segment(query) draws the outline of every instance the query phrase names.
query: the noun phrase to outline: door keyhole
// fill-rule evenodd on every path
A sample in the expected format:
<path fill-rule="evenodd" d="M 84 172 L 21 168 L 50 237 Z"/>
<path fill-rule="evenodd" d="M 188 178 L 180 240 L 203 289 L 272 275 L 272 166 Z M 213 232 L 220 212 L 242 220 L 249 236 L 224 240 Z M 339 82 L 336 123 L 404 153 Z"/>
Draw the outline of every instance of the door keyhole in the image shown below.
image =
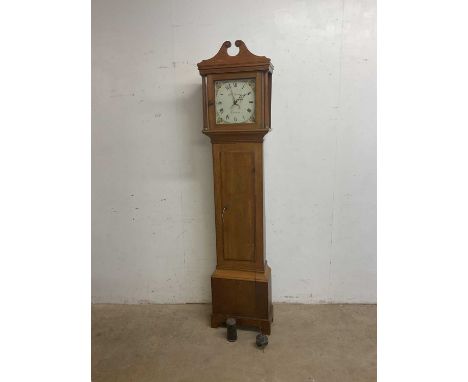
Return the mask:
<path fill-rule="evenodd" d="M 222 217 L 223 224 L 224 222 L 224 214 L 227 209 L 226 205 L 224 208 L 223 206 L 222 214 L 221 218 Z"/>

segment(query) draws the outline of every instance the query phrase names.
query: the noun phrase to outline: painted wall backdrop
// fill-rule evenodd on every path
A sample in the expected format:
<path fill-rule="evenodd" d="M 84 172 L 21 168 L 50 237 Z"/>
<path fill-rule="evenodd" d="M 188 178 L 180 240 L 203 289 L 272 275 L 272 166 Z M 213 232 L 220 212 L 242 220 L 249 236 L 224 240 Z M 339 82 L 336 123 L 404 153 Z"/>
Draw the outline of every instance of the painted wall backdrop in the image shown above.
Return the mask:
<path fill-rule="evenodd" d="M 215 236 L 211 146 L 208 138 L 202 134 L 201 82 L 196 63 L 215 54 L 224 40 L 242 39 L 253 53 L 270 57 L 275 67 L 273 75 L 272 131 L 265 139 L 266 254 L 273 271 L 273 301 L 278 302 L 311 303 L 376 303 L 376 0 L 256 1 L 216 1 L 92 0 L 92 302 L 123 303 L 167 303 L 210 302 L 210 276 L 215 267 Z"/>

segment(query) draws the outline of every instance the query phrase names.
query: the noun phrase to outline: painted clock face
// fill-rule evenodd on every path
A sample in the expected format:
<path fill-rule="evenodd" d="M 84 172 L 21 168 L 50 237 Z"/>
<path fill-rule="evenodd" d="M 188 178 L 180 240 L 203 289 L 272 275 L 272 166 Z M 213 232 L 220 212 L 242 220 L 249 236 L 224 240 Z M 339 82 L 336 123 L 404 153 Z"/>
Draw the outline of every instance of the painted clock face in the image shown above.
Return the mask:
<path fill-rule="evenodd" d="M 255 81 L 254 77 L 249 79 L 239 79 L 215 81 L 215 96 L 216 124 L 222 124 L 255 123 Z"/>

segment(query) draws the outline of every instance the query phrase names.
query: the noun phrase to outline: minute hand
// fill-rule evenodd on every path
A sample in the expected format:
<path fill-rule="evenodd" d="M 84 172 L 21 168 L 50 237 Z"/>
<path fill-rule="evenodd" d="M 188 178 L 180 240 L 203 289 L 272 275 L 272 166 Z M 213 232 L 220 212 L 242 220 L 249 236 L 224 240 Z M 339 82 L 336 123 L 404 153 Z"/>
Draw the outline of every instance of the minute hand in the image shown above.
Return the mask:
<path fill-rule="evenodd" d="M 237 101 L 235 99 L 232 88 L 230 85 L 231 94 L 233 99 L 233 105 L 236 105 L 237 103 Z"/>

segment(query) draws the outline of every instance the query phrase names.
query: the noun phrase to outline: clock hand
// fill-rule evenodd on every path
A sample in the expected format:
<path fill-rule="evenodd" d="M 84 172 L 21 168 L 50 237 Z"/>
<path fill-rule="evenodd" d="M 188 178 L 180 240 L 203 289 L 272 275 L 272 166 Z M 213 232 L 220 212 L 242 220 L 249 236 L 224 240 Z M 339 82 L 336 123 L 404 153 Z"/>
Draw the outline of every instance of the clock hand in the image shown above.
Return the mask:
<path fill-rule="evenodd" d="M 230 86 L 231 93 L 233 100 L 233 105 L 236 105 L 237 104 L 237 100 L 236 102 L 235 98 L 233 94 L 232 87 Z"/>
<path fill-rule="evenodd" d="M 241 100 L 242 101 L 245 96 L 251 93 L 249 92 L 241 95 L 240 94 L 238 99 L 237 99 L 236 103 Z"/>

